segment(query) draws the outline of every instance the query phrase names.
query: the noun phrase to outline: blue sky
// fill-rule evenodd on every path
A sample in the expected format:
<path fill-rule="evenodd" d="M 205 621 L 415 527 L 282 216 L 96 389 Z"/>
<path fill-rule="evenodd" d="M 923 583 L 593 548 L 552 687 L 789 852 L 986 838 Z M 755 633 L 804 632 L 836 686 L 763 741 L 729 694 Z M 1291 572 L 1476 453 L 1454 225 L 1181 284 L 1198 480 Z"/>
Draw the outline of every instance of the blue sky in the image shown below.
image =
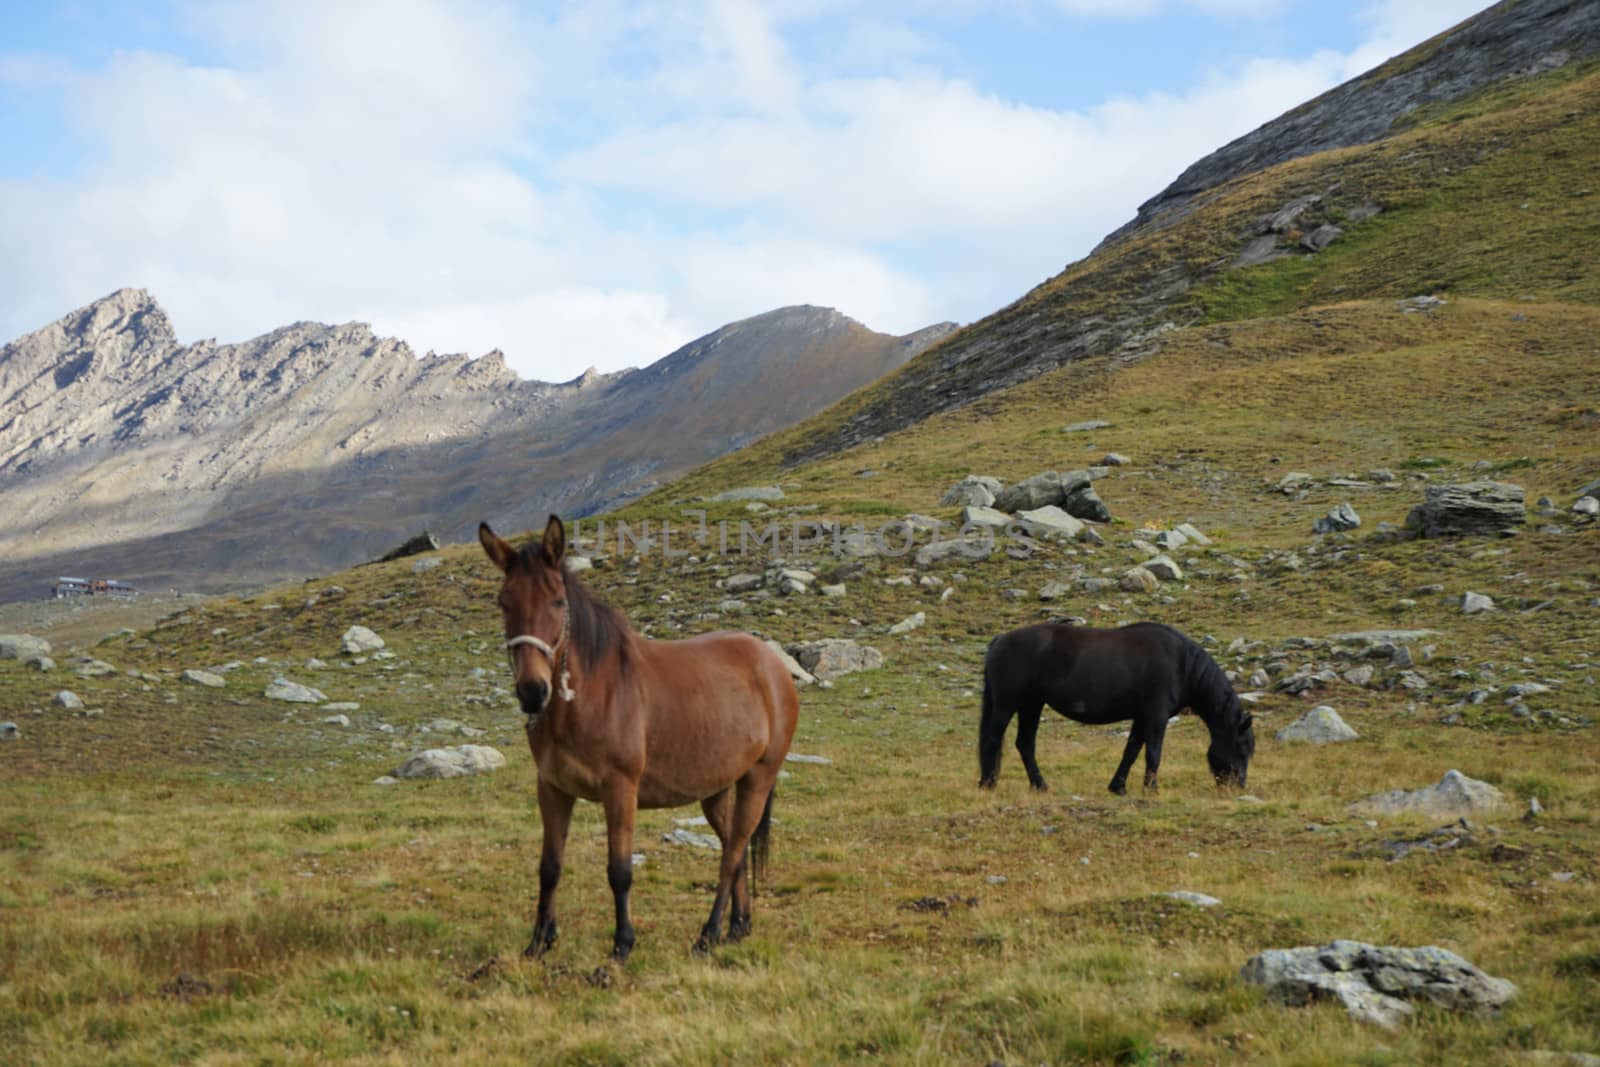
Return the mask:
<path fill-rule="evenodd" d="M 973 321 L 1062 269 L 1206 152 L 1472 14 L 1483 0 L 876 0 L 598 0 L 574 5 L 377 0 L 0 3 L 0 338 L 14 338 L 123 285 L 148 287 L 169 311 L 181 339 L 237 341 L 296 320 L 365 321 L 422 351 L 502 351 L 523 376 L 551 380 L 649 362 L 723 323 L 794 302 L 833 305 L 874 328 L 902 333 L 941 319 Z"/>

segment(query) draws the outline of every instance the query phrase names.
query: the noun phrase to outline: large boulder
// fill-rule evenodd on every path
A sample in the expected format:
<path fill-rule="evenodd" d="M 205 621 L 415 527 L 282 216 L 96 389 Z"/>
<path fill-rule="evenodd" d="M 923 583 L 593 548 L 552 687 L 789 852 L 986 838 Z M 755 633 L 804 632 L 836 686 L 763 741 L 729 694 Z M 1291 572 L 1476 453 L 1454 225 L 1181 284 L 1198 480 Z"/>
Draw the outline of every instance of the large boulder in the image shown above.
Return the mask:
<path fill-rule="evenodd" d="M 0 659 L 11 659 L 26 660 L 33 657 L 48 657 L 52 651 L 52 647 L 47 640 L 30 635 L 20 634 L 0 635 Z"/>
<path fill-rule="evenodd" d="M 1351 504 L 1347 502 L 1342 502 L 1322 517 L 1316 520 L 1313 528 L 1315 533 L 1322 534 L 1352 530 L 1361 526 L 1361 519 Z"/>
<path fill-rule="evenodd" d="M 1427 487 L 1424 502 L 1411 510 L 1406 521 L 1408 527 L 1426 538 L 1497 534 L 1526 521 L 1524 488 L 1513 484 L 1484 480 L 1471 482 Z"/>
<path fill-rule="evenodd" d="M 1461 956 L 1433 945 L 1415 948 L 1383 947 L 1340 939 L 1320 947 L 1269 949 L 1248 960 L 1240 973 L 1246 982 L 1263 987 L 1269 996 L 1287 1004 L 1302 1004 L 1323 998 L 1338 998 L 1355 1019 L 1395 1030 L 1413 1011 L 1410 1001 L 1423 1000 L 1449 1010 L 1484 1013 L 1496 1011 L 1515 996 L 1518 988 L 1510 981 L 1486 974 Z"/>
<path fill-rule="evenodd" d="M 917 566 L 926 568 L 952 559 L 970 562 L 986 561 L 992 554 L 994 549 L 992 537 L 974 537 L 937 541 L 918 548 L 914 558 Z"/>
<path fill-rule="evenodd" d="M 1002 511 L 1013 513 L 1024 510 L 1062 504 L 1074 493 L 1091 485 L 1091 478 L 1086 470 L 1050 471 L 1041 472 L 998 492 L 993 506 Z"/>
<path fill-rule="evenodd" d="M 1421 814 L 1450 817 L 1476 815 L 1501 809 L 1506 805 L 1504 794 L 1492 784 L 1470 778 L 1453 769 L 1447 771 L 1438 784 L 1411 791 L 1395 790 L 1375 795 L 1353 805 L 1359 810 L 1374 814 Z"/>
<path fill-rule="evenodd" d="M 1359 735 L 1340 717 L 1335 709 L 1327 705 L 1320 705 L 1312 709 L 1288 726 L 1278 731 L 1276 736 L 1279 741 L 1300 741 L 1316 744 L 1339 742 L 1357 739 Z"/>
<path fill-rule="evenodd" d="M 829 638 L 791 644 L 786 647 L 802 667 L 820 681 L 829 681 L 850 673 L 881 668 L 885 659 L 879 649 L 859 644 L 851 639 Z"/>
<path fill-rule="evenodd" d="M 403 779 L 449 779 L 487 773 L 506 765 L 506 756 L 491 746 L 467 744 L 452 748 L 427 749 L 410 758 L 393 773 L 395 777 Z"/>
<path fill-rule="evenodd" d="M 362 625 L 352 625 L 341 637 L 341 652 L 348 655 L 358 655 L 383 649 L 387 642 L 372 630 Z"/>

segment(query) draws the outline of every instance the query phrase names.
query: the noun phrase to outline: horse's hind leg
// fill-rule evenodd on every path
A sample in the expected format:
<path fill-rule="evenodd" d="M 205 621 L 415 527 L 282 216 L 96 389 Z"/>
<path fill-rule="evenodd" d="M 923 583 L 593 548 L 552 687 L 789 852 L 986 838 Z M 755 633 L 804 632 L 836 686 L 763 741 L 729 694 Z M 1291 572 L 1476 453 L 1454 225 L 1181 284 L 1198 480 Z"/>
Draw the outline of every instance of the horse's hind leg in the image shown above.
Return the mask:
<path fill-rule="evenodd" d="M 1042 711 L 1042 704 L 1030 704 L 1022 707 L 1018 714 L 1018 730 L 1016 740 L 1016 748 L 1023 763 L 1032 788 L 1041 791 L 1047 790 L 1048 786 L 1040 771 L 1036 759 L 1036 738 Z"/>
<path fill-rule="evenodd" d="M 781 761 L 770 766 L 759 762 L 740 779 L 734 788 L 733 812 L 729 835 L 724 838 L 717 892 L 710 915 L 694 946 L 695 952 L 703 954 L 722 940 L 721 926 L 733 895 L 735 881 L 748 873 L 744 871 L 748 844 L 762 818 L 767 798 L 775 784 Z M 749 930 L 748 910 L 739 937 Z M 736 910 L 733 919 L 739 919 Z"/>
<path fill-rule="evenodd" d="M 1136 719 L 1131 725 L 1125 750 L 1114 776 L 1108 786 L 1109 791 L 1118 795 L 1126 795 L 1126 779 L 1145 740 L 1139 723 Z"/>
<path fill-rule="evenodd" d="M 575 798 L 541 781 L 537 793 L 543 831 L 539 872 L 539 892 L 536 919 L 530 943 L 523 953 L 525 957 L 538 958 L 556 942 L 555 893 L 561 875 L 563 855 Z"/>
<path fill-rule="evenodd" d="M 751 906 L 748 861 L 741 864 L 733 885 L 731 914 L 729 920 L 727 936 L 730 941 L 739 941 L 749 932 L 751 923 Z M 728 849 L 733 823 L 735 791 L 731 787 L 702 800 L 702 810 L 721 842 L 724 850 Z"/>

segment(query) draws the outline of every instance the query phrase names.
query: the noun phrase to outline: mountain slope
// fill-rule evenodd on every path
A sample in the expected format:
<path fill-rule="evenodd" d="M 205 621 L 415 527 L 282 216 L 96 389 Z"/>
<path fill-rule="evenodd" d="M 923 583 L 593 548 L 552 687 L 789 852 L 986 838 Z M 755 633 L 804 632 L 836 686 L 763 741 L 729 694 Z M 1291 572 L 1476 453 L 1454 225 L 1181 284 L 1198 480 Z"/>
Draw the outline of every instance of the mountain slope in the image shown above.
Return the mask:
<path fill-rule="evenodd" d="M 1196 164 L 1091 254 L 1007 307 L 963 329 L 891 377 L 776 440 L 788 465 L 837 451 L 1086 357 L 1136 360 L 1157 349 L 1165 331 L 1220 316 L 1215 292 L 1258 278 L 1262 263 L 1294 258 L 1311 274 L 1330 251 L 1361 260 L 1365 270 L 1334 298 L 1403 294 L 1484 278 L 1474 292 L 1502 296 L 1513 279 L 1535 295 L 1589 300 L 1593 277 L 1569 268 L 1568 256 L 1582 256 L 1594 223 L 1593 203 L 1577 195 L 1592 187 L 1597 113 L 1593 74 L 1600 47 L 1600 1 L 1511 0 L 1274 121 Z M 1392 271 L 1365 241 L 1384 235 L 1419 242 Z M 1500 215 L 1507 210 L 1525 211 L 1520 227 Z M 1462 228 L 1476 231 L 1473 241 L 1447 239 Z M 1583 279 L 1579 289 L 1563 288 L 1568 275 Z"/>
<path fill-rule="evenodd" d="M 460 356 L 416 358 L 403 342 L 375 337 L 366 325 L 298 323 L 238 345 L 178 344 L 172 324 L 148 292 L 123 289 L 0 349 L 0 489 L 8 503 L 0 531 L 0 596 L 35 595 L 55 572 L 109 574 L 148 584 L 227 587 L 339 566 L 370 556 L 423 526 L 460 538 L 482 517 L 529 522 L 550 509 L 579 514 L 627 499 L 651 485 L 815 411 L 903 363 L 950 326 L 900 338 L 875 333 L 829 308 L 786 308 L 725 327 L 641 371 L 594 374 L 559 384 L 520 381 L 497 352 L 475 360 Z"/>

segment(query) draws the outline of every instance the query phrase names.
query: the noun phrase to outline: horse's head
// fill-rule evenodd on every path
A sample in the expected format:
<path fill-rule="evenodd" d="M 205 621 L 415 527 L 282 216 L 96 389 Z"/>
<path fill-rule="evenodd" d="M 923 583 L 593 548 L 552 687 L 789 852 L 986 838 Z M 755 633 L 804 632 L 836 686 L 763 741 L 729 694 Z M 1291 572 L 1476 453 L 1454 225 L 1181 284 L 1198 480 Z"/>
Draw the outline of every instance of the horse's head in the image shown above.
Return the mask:
<path fill-rule="evenodd" d="M 547 710 L 557 685 L 566 686 L 562 674 L 570 634 L 567 595 L 563 566 L 566 547 L 565 529 L 557 515 L 550 516 L 541 541 L 520 551 L 494 533 L 486 523 L 480 523 L 479 538 L 487 554 L 504 575 L 498 598 L 518 701 L 525 714 L 532 716 Z"/>
<path fill-rule="evenodd" d="M 1244 713 L 1234 724 L 1213 732 L 1211 743 L 1207 752 L 1207 759 L 1218 786 L 1243 789 L 1246 784 L 1248 765 L 1254 753 L 1255 742 L 1252 714 Z"/>

